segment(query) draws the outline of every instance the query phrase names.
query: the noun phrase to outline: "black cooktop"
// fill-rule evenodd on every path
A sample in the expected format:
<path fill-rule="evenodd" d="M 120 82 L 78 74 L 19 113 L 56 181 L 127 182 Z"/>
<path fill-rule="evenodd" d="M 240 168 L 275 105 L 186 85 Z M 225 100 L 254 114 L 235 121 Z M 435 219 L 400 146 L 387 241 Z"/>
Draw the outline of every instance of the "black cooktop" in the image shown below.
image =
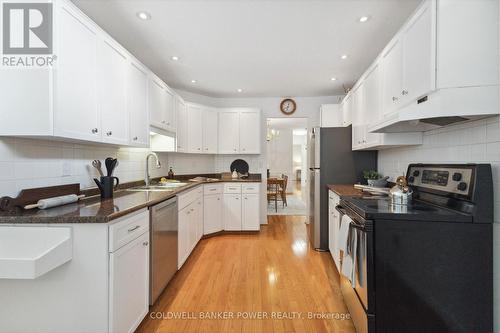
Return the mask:
<path fill-rule="evenodd" d="M 382 198 L 355 198 L 347 197 L 342 199 L 341 206 L 345 206 L 350 208 L 364 219 L 388 219 L 425 221 L 448 222 L 472 222 L 473 218 L 472 215 L 466 214 L 437 206 L 413 199 L 412 203 L 406 206 L 398 206 L 392 205 L 388 197 Z"/>

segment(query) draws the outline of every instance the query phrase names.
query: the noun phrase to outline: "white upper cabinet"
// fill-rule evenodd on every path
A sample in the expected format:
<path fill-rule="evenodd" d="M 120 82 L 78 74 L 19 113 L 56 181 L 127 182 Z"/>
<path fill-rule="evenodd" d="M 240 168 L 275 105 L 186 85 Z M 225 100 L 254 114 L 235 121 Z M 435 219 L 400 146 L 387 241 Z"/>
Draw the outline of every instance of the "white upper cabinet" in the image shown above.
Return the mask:
<path fill-rule="evenodd" d="M 398 108 L 400 103 L 400 99 L 403 83 L 403 71 L 402 44 L 400 40 L 395 40 L 392 45 L 383 55 L 381 61 L 383 70 L 382 91 L 382 98 L 383 114 L 386 115 L 390 114 Z"/>
<path fill-rule="evenodd" d="M 151 126 L 152 126 L 169 131 L 175 132 L 174 114 L 175 102 L 174 94 L 163 81 L 154 75 L 151 75 L 149 82 L 149 107 Z"/>
<path fill-rule="evenodd" d="M 180 96 L 176 96 L 175 101 L 175 107 L 177 122 L 177 147 L 176 152 L 188 152 L 188 118 L 186 105 L 184 101 Z"/>
<path fill-rule="evenodd" d="M 234 108 L 232 109 L 224 109 L 219 112 L 219 141 L 218 150 L 220 154 L 260 154 L 261 138 L 261 121 L 260 110 L 251 108 Z"/>
<path fill-rule="evenodd" d="M 186 103 L 187 109 L 188 145 L 188 152 L 193 153 L 202 153 L 203 139 L 203 122 L 202 115 L 203 113 L 202 106 L 195 104 L 190 103 Z"/>
<path fill-rule="evenodd" d="M 340 109 L 340 104 L 325 104 L 320 106 L 320 127 L 344 127 L 343 113 L 341 107 Z"/>
<path fill-rule="evenodd" d="M 0 135 L 56 137 L 62 139 L 66 139 L 145 147 L 149 145 L 149 119 L 147 107 L 147 85 L 144 80 L 151 72 L 136 60 L 123 48 L 84 14 L 71 1 L 61 0 L 54 2 L 54 53 L 57 57 L 53 67 L 25 70 L 15 68 L 4 71 L 0 77 L 0 86 L 7 97 L 2 100 L 4 108 L 11 110 L 14 115 L 9 117 L 0 117 Z"/>
<path fill-rule="evenodd" d="M 101 130 L 96 88 L 97 66 L 97 31 L 86 19 L 83 15 L 66 4 L 62 4 L 57 10 L 58 15 L 58 28 L 55 32 L 57 36 L 57 68 L 55 72 L 55 86 L 54 135 L 68 138 L 95 141 L 101 141 Z"/>
<path fill-rule="evenodd" d="M 103 39 L 99 41 L 97 50 L 98 68 L 98 102 L 101 119 L 102 137 L 103 142 L 127 145 L 129 141 L 129 118 L 127 114 L 126 99 L 126 81 L 128 61 L 125 50 L 120 47 L 110 40 Z"/>
<path fill-rule="evenodd" d="M 498 26 L 499 16 L 499 2 L 490 0 L 425 0 L 400 30 L 375 62 L 381 64 L 382 76 L 382 116 L 377 123 L 368 126 L 369 132 L 390 133 L 404 133 L 430 130 L 459 122 L 500 114 L 500 97 L 498 93 L 499 75 L 499 62 L 498 51 L 500 39 Z"/>
<path fill-rule="evenodd" d="M 400 96 L 404 105 L 427 94 L 435 89 L 435 45 L 436 41 L 435 36 L 435 5 L 430 5 L 423 6 L 410 21 L 402 35 L 403 45 L 403 84 Z"/>
<path fill-rule="evenodd" d="M 127 110 L 129 114 L 130 124 L 130 144 L 139 147 L 145 147 L 149 146 L 149 140 L 150 136 L 149 131 L 149 120 L 147 108 L 147 97 L 148 75 L 147 69 L 139 63 L 132 60 L 128 65 L 127 94 Z"/>
<path fill-rule="evenodd" d="M 219 111 L 219 131 L 218 146 L 220 154 L 235 154 L 239 153 L 239 113 L 232 111 Z"/>
<path fill-rule="evenodd" d="M 259 154 L 260 152 L 261 141 L 260 130 L 261 125 L 260 122 L 260 111 L 256 110 L 245 110 L 240 112 L 239 118 L 240 148 L 240 153 L 245 154 Z"/>
<path fill-rule="evenodd" d="M 210 154 L 216 154 L 218 151 L 218 111 L 212 108 L 205 107 L 203 114 L 203 153 Z"/>

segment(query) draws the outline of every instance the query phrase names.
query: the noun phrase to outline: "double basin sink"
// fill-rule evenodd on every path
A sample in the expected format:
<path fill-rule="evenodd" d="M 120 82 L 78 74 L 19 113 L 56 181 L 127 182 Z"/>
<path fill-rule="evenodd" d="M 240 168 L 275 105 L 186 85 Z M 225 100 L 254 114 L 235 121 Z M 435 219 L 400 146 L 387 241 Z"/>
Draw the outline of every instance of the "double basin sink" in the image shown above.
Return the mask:
<path fill-rule="evenodd" d="M 158 184 L 146 186 L 141 186 L 128 189 L 126 190 L 129 191 L 170 191 L 170 192 L 175 190 L 180 187 L 182 187 L 186 185 L 188 185 L 188 183 L 178 182 L 174 182 L 170 183 Z"/>

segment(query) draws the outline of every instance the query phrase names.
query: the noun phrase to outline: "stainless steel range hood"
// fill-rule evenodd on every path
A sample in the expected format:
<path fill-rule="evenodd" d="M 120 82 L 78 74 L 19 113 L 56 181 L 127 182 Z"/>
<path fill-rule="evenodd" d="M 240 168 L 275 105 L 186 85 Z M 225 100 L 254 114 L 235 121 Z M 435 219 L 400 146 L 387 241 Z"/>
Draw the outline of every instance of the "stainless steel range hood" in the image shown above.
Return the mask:
<path fill-rule="evenodd" d="M 392 113 L 385 116 L 383 120 L 369 127 L 368 131 L 372 133 L 394 133 L 427 131 L 458 123 L 469 121 L 492 116 L 500 114 L 500 90 L 498 86 L 472 87 L 441 89 L 422 97 L 418 100 Z"/>

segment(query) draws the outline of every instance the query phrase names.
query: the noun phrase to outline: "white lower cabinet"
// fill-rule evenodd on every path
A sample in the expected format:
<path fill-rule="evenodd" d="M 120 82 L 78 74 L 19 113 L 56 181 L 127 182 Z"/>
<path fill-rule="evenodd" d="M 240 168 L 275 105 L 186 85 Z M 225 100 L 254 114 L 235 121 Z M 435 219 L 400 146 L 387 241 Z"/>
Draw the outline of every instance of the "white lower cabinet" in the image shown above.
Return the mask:
<path fill-rule="evenodd" d="M 200 186 L 178 196 L 178 206 L 179 210 L 178 215 L 178 269 L 182 266 L 189 256 L 203 235 L 203 187 Z"/>
<path fill-rule="evenodd" d="M 149 308 L 149 233 L 145 233 L 114 252 L 110 253 L 110 272 L 109 293 L 110 305 L 109 309 L 110 323 L 110 327 L 109 331 L 112 333 L 129 333 L 134 332 L 148 312 Z"/>
<path fill-rule="evenodd" d="M 204 186 L 204 211 L 203 222 L 204 234 L 209 234 L 221 231 L 223 230 L 222 216 L 223 206 L 222 184 L 209 184 Z"/>
<path fill-rule="evenodd" d="M 260 229 L 260 194 L 243 194 L 242 209 L 242 230 L 247 230 L 252 231 Z"/>
<path fill-rule="evenodd" d="M 338 270 L 340 271 L 340 251 L 338 248 L 338 235 L 340 228 L 340 215 L 336 208 L 340 201 L 340 197 L 335 193 L 333 191 L 329 191 L 329 216 L 328 220 L 329 224 L 329 248 L 330 252 Z"/>
<path fill-rule="evenodd" d="M 242 231 L 242 213 L 241 194 L 224 194 L 223 203 L 223 214 L 224 230 L 229 231 Z"/>

